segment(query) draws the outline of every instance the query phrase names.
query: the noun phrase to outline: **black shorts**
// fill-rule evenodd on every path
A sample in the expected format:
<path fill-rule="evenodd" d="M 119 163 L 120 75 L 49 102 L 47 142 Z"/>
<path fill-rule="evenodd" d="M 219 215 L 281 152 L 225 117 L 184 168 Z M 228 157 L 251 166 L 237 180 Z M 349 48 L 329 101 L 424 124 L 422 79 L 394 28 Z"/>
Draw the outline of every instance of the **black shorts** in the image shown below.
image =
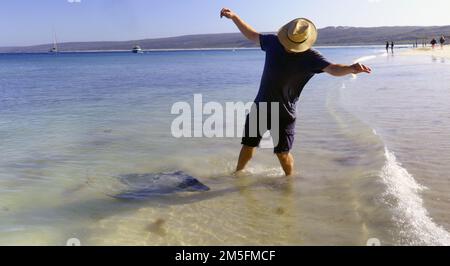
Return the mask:
<path fill-rule="evenodd" d="M 270 131 L 274 140 L 274 147 L 275 145 L 274 152 L 276 154 L 289 152 L 292 149 L 295 138 L 295 128 L 296 120 L 288 119 L 280 119 L 278 130 L 279 136 L 277 142 L 276 137 L 273 137 L 274 130 L 272 130 L 270 115 L 268 116 L 267 129 L 265 132 L 260 132 L 256 128 L 250 132 L 250 113 L 246 120 L 244 135 L 241 144 L 250 147 L 259 147 L 262 139 L 262 135 L 266 132 Z M 258 121 L 257 125 L 259 128 L 259 123 Z M 259 122 L 259 116 L 258 117 Z"/>

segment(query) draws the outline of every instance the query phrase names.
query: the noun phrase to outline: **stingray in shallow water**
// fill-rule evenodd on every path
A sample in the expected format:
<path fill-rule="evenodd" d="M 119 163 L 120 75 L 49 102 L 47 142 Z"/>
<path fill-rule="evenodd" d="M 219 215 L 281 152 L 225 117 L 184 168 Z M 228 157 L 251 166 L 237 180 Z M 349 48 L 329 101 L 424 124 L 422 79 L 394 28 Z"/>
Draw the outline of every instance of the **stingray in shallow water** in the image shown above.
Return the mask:
<path fill-rule="evenodd" d="M 132 174 L 122 175 L 118 177 L 121 183 L 122 183 L 127 187 L 121 193 L 112 196 L 115 198 L 120 199 L 131 199 L 137 200 L 149 198 L 155 195 L 161 195 L 172 194 L 182 192 L 203 192 L 208 191 L 211 189 L 203 184 L 195 178 L 188 174 L 182 171 L 178 171 L 176 172 L 139 174 Z"/>

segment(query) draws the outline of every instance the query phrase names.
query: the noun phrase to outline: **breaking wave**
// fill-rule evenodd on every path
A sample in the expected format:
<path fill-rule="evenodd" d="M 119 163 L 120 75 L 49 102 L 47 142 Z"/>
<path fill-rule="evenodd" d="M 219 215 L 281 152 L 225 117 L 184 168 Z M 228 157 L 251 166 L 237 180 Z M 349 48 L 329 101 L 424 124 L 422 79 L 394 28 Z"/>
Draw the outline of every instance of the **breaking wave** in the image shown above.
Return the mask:
<path fill-rule="evenodd" d="M 386 196 L 392 199 L 391 206 L 394 210 L 394 219 L 401 228 L 400 235 L 402 239 L 400 240 L 402 244 L 419 245 L 450 245 L 450 233 L 440 226 L 434 223 L 428 212 L 424 206 L 423 200 L 420 194 L 427 188 L 417 183 L 413 176 L 403 167 L 401 163 L 397 161 L 396 155 L 386 147 L 385 150 L 386 163 L 381 172 L 380 176 L 387 187 Z"/>

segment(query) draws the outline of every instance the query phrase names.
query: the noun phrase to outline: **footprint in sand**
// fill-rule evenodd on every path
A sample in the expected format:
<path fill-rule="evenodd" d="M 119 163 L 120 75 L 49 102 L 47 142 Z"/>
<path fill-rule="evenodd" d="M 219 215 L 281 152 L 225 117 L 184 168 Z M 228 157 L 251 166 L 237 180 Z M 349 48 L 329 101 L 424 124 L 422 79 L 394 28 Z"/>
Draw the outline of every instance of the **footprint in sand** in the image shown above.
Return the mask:
<path fill-rule="evenodd" d="M 155 221 L 147 226 L 146 229 L 150 232 L 157 235 L 161 236 L 165 236 L 167 233 L 164 227 L 166 221 L 163 219 L 160 218 Z"/>
<path fill-rule="evenodd" d="M 278 215 L 282 215 L 286 213 L 285 209 L 281 207 L 279 207 L 275 209 L 275 213 Z"/>

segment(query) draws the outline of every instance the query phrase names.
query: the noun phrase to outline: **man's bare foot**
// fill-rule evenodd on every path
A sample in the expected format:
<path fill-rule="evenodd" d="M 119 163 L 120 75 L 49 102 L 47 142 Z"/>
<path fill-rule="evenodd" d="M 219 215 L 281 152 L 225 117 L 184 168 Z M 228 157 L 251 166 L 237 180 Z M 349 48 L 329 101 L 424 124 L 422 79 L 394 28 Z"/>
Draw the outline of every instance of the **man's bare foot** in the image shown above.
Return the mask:
<path fill-rule="evenodd" d="M 245 170 L 239 170 L 241 171 L 236 171 L 231 175 L 236 178 L 241 178 L 250 176 L 251 173 Z"/>

